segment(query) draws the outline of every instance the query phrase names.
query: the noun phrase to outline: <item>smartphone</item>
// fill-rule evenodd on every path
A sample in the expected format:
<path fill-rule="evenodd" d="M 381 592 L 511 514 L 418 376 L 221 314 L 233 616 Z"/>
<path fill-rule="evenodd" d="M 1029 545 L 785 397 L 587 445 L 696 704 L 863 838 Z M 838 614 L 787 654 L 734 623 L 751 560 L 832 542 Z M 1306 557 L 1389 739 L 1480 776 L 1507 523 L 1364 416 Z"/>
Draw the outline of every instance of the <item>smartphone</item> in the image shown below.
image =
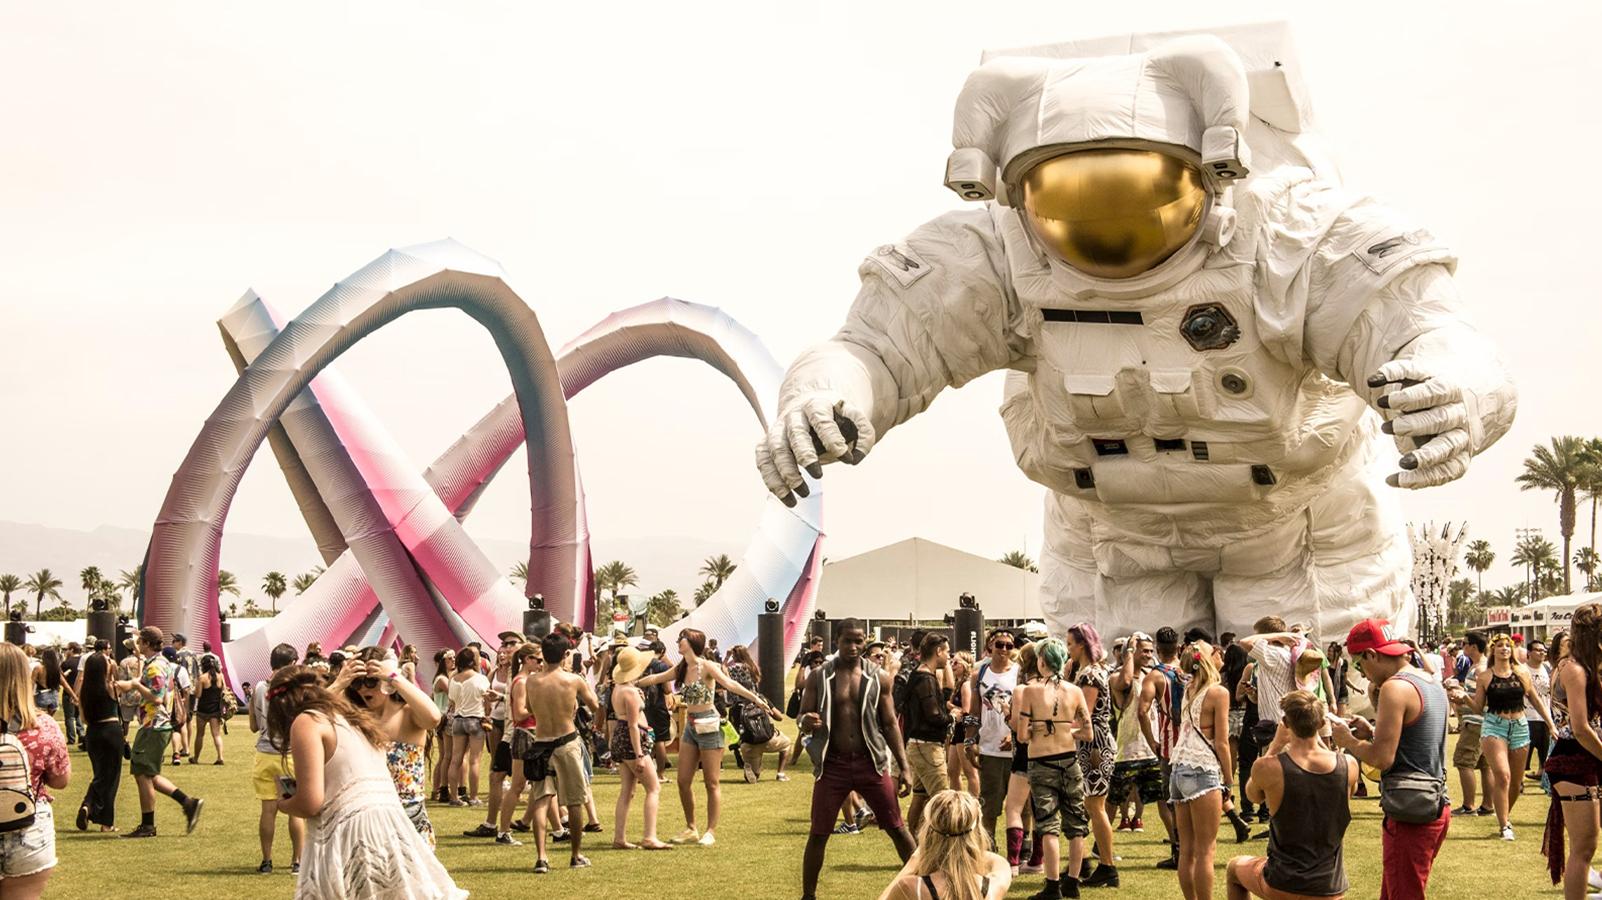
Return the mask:
<path fill-rule="evenodd" d="M 296 792 L 297 785 L 296 779 L 291 776 L 278 776 L 276 779 L 277 788 L 281 799 L 291 799 Z"/>

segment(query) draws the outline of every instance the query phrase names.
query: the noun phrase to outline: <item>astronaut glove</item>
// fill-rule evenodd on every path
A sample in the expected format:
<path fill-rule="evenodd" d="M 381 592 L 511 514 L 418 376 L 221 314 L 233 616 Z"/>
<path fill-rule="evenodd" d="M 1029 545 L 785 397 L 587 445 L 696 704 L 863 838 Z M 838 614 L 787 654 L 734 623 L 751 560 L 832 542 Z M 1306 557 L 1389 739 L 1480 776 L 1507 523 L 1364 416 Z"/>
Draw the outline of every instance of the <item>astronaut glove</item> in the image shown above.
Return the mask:
<path fill-rule="evenodd" d="M 866 414 L 832 392 L 811 392 L 792 398 L 770 427 L 766 436 L 756 447 L 756 462 L 767 488 L 789 507 L 796 504 L 796 495 L 806 497 L 810 494 L 802 472 L 815 479 L 822 478 L 822 463 L 841 461 L 854 465 L 863 459 L 874 443 L 875 433 L 872 423 Z"/>
<path fill-rule="evenodd" d="M 1391 486 L 1415 489 L 1452 482 L 1466 473 L 1470 458 L 1487 445 L 1479 394 L 1449 373 L 1438 372 L 1427 360 L 1410 357 L 1390 360 L 1367 379 L 1370 388 L 1400 385 L 1377 399 L 1377 407 L 1397 413 L 1382 425 L 1383 431 L 1396 437 L 1402 471 L 1386 477 Z"/>

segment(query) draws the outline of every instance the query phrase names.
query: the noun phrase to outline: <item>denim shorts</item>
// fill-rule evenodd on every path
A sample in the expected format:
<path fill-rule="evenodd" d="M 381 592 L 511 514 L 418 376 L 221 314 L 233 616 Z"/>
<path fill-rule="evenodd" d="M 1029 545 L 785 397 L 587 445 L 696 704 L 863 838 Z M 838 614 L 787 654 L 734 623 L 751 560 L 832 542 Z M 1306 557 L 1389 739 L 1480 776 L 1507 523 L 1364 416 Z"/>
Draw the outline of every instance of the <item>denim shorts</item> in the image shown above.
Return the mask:
<path fill-rule="evenodd" d="M 1509 750 L 1518 750 L 1531 745 L 1528 721 L 1522 717 L 1515 719 L 1509 719 L 1500 715 L 1486 714 L 1482 722 L 1480 736 L 1482 741 L 1491 738 L 1497 738 L 1506 742 Z"/>
<path fill-rule="evenodd" d="M 1221 773 L 1217 771 L 1183 764 L 1173 766 L 1169 786 L 1169 800 L 1176 803 L 1193 801 L 1212 791 L 1222 791 Z"/>
<path fill-rule="evenodd" d="M 487 735 L 483 728 L 483 717 L 478 717 L 457 715 L 452 720 L 449 734 L 454 736 L 469 737 Z"/>
<path fill-rule="evenodd" d="M 36 804 L 34 823 L 22 830 L 0 833 L 0 879 L 25 877 L 49 870 L 57 865 L 55 829 L 51 804 L 42 800 Z"/>
<path fill-rule="evenodd" d="M 690 713 L 687 719 L 684 731 L 680 738 L 687 739 L 697 748 L 703 750 L 724 749 L 725 741 L 721 726 L 721 718 L 715 709 Z M 707 732 L 702 732 L 696 729 L 696 721 L 705 722 L 709 721 L 719 727 Z"/>

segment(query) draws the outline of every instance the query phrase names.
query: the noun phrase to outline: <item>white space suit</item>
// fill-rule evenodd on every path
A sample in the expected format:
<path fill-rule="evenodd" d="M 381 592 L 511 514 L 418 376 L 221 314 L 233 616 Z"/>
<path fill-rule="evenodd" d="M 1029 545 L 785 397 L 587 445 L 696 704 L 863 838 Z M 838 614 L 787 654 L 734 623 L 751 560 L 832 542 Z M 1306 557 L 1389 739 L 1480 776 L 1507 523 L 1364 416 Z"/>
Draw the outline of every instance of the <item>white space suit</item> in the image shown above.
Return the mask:
<path fill-rule="evenodd" d="M 1001 410 L 1018 464 L 1030 478 L 1048 487 L 1042 605 L 1056 633 L 1083 619 L 1114 635 L 1165 624 L 1242 631 L 1271 612 L 1335 638 L 1361 617 L 1378 616 L 1411 629 L 1410 558 L 1394 497 L 1387 496 L 1378 408 L 1403 455 L 1391 484 L 1412 489 L 1451 481 L 1510 426 L 1517 399 L 1492 346 L 1466 323 L 1451 277 L 1455 258 L 1426 231 L 1392 209 L 1344 190 L 1319 156 L 1282 30 L 1234 32 L 1236 50 L 1215 36 L 1123 40 L 1117 56 L 1101 41 L 993 57 L 971 76 L 958 102 L 946 184 L 966 199 L 996 202 L 941 216 L 861 264 L 862 289 L 839 333 L 795 360 L 781 389 L 780 415 L 756 455 L 765 482 L 780 498 L 807 491 L 803 471 L 818 478 L 823 461 L 859 462 L 883 433 L 926 408 L 940 391 L 1000 368 L 1011 369 Z"/>

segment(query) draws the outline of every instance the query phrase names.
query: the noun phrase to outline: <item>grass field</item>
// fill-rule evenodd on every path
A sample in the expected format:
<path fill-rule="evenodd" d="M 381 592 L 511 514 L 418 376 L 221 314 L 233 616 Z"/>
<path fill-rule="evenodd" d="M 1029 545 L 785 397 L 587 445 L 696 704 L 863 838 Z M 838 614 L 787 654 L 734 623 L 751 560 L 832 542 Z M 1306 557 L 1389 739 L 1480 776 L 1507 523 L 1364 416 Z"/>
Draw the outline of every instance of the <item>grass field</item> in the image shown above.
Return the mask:
<path fill-rule="evenodd" d="M 669 853 L 619 852 L 608 847 L 618 779 L 601 773 L 594 789 L 606 831 L 586 851 L 596 865 L 588 871 L 565 870 L 566 845 L 555 845 L 552 875 L 533 876 L 533 843 L 515 849 L 460 835 L 483 818 L 483 810 L 432 806 L 429 812 L 440 834 L 439 856 L 460 885 L 482 899 L 539 896 L 630 898 L 793 898 L 799 895 L 799 875 L 812 781 L 804 756 L 792 782 L 745 784 L 731 764 L 726 770 L 723 819 L 715 848 L 679 848 Z M 134 840 L 73 830 L 72 818 L 90 778 L 87 757 L 74 751 L 72 784 L 56 800 L 59 860 L 47 897 L 171 896 L 290 898 L 294 891 L 287 834 L 281 824 L 275 856 L 279 874 L 258 876 L 257 804 L 250 787 L 251 736 L 240 717 L 226 741 L 227 766 L 183 766 L 167 772 L 182 789 L 208 802 L 196 833 L 185 837 L 179 812 L 171 800 L 158 799 L 158 838 Z M 1516 843 L 1500 842 L 1491 817 L 1455 820 L 1430 886 L 1431 898 L 1561 896 L 1547 883 L 1539 848 L 1545 796 L 1526 796 L 1515 811 Z M 821 897 L 874 899 L 899 867 L 888 840 L 876 831 L 832 839 L 820 890 Z M 1148 814 L 1144 834 L 1117 837 L 1123 888 L 1085 893 L 1134 900 L 1178 897 L 1176 877 L 1151 867 L 1164 853 L 1157 816 Z M 1352 898 L 1376 898 L 1380 853 L 1380 818 L 1375 800 L 1354 800 L 1354 820 L 1345 844 Z M 126 831 L 138 823 L 135 785 L 125 771 L 118 803 L 119 826 Z M 684 826 L 672 783 L 664 785 L 661 832 L 666 839 Z M 1265 853 L 1265 842 L 1220 845 L 1216 896 L 1223 898 L 1222 863 L 1237 852 Z M 1024 897 L 1039 889 L 1040 875 L 1018 879 L 1010 896 Z M 629 837 L 639 838 L 639 807 L 636 801 Z"/>

